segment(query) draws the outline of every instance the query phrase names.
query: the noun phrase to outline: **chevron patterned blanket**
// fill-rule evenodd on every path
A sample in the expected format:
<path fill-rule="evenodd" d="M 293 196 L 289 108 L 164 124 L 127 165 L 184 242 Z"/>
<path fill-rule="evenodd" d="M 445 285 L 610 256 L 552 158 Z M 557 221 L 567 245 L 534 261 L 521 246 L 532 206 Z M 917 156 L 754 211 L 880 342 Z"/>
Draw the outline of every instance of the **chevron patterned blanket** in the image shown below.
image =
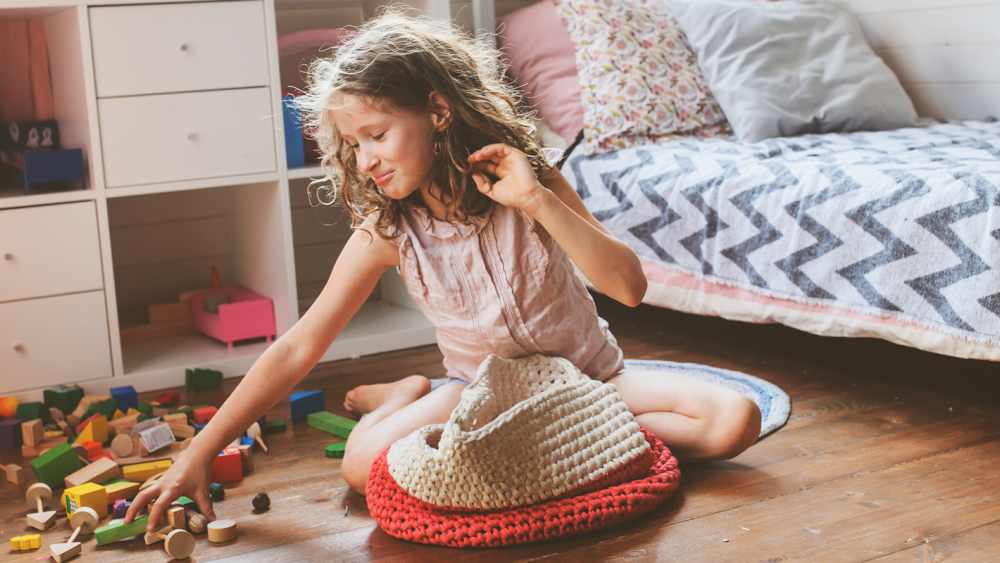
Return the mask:
<path fill-rule="evenodd" d="M 578 148 L 567 157 L 561 169 L 593 214 L 619 239 L 631 245 L 645 265 L 672 274 L 680 273 L 715 287 L 729 288 L 742 294 L 847 311 L 997 348 L 1000 343 L 1000 121 L 949 123 L 893 131 L 805 136 L 745 144 L 729 139 L 672 141 L 588 157 Z"/>

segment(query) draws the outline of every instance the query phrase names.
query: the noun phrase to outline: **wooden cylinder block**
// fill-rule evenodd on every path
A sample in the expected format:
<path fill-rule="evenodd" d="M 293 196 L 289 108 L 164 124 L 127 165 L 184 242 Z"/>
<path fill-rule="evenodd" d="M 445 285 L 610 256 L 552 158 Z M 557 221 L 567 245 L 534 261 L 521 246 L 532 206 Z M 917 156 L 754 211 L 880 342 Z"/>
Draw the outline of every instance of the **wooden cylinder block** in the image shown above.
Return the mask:
<path fill-rule="evenodd" d="M 209 542 L 219 543 L 234 540 L 237 536 L 237 523 L 233 520 L 217 520 L 208 524 L 207 529 Z"/>

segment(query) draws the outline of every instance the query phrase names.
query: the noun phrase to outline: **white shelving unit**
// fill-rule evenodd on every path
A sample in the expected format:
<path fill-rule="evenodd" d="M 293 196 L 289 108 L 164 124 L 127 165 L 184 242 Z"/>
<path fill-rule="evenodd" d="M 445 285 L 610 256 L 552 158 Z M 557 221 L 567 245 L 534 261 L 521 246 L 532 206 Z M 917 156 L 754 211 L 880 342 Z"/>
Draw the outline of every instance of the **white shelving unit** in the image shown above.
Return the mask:
<path fill-rule="evenodd" d="M 102 279 L 98 289 L 73 285 L 78 273 L 57 259 L 38 268 L 35 258 L 49 241 L 18 237 L 0 241 L 0 272 L 0 311 L 17 311 L 16 319 L 0 314 L 0 380 L 0 395 L 13 395 L 24 401 L 41 400 L 41 391 L 55 384 L 81 382 L 91 394 L 126 384 L 142 391 L 182 384 L 185 367 L 218 368 L 228 377 L 243 375 L 270 345 L 261 338 L 228 346 L 199 333 L 122 342 L 122 328 L 143 322 L 146 306 L 176 300 L 178 292 L 208 288 L 210 267 L 217 267 L 224 285 L 242 286 L 273 299 L 278 337 L 288 331 L 313 302 L 347 235 L 344 224 L 328 220 L 329 209 L 312 208 L 302 201 L 310 179 L 323 177 L 318 165 L 289 170 L 286 163 L 280 113 L 281 73 L 276 37 L 296 30 L 356 25 L 372 15 L 384 1 L 316 0 L 168 0 L 100 0 L 5 0 L 0 7 L 0 18 L 40 17 L 45 19 L 56 113 L 64 148 L 83 148 L 88 174 L 87 190 L 24 195 L 18 190 L 0 190 L 0 226 L 8 219 L 24 219 L 31 210 L 56 210 L 90 201 L 94 209 L 81 217 L 99 234 L 89 250 Z M 323 357 L 323 362 L 434 343 L 434 328 L 411 301 L 397 273 L 392 269 Z M 441 0 L 410 0 L 411 5 L 427 16 L 459 19 L 467 28 L 491 29 L 494 15 L 493 0 L 477 0 L 474 19 L 468 5 Z M 224 51 L 235 30 L 259 29 L 240 40 L 260 48 L 260 59 L 241 61 Z M 7 280 L 44 275 L 67 282 L 29 294 L 14 293 Z M 214 124 L 216 116 L 233 106 L 248 117 L 237 139 L 230 138 L 232 126 Z M 238 141 L 256 156 L 241 162 L 241 153 L 212 160 Z M 167 77 L 137 71 L 136 60 L 173 74 Z M 58 354 L 76 341 L 87 342 L 86 353 Z M 82 326 L 59 317 L 88 311 Z M 499 14 L 528 3 L 518 2 L 495 8 Z M 207 117 L 185 123 L 195 112 Z M 199 62 L 211 72 L 196 69 Z"/>

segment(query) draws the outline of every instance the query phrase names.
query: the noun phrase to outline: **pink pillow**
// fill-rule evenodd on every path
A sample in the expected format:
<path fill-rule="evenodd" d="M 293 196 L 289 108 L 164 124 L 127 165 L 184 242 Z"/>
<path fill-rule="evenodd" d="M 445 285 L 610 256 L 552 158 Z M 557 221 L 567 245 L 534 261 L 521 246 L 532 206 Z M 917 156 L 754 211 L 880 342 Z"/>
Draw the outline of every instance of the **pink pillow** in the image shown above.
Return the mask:
<path fill-rule="evenodd" d="M 557 13 L 553 0 L 544 0 L 499 18 L 500 30 L 499 45 L 510 59 L 509 73 L 529 94 L 528 100 L 549 127 L 563 137 L 567 144 L 571 144 L 583 127 L 584 111 L 577 68 L 575 47 Z"/>

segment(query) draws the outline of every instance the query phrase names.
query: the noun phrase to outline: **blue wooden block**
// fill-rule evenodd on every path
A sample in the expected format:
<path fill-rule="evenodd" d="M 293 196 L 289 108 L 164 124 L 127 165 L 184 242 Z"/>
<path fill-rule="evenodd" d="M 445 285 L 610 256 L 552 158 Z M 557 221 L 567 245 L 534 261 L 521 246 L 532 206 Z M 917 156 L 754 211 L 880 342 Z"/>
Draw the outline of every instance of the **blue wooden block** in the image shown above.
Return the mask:
<path fill-rule="evenodd" d="M 292 424 L 305 421 L 308 415 L 315 412 L 321 412 L 325 410 L 325 404 L 324 391 L 318 391 L 304 392 L 292 394 L 290 398 Z"/>
<path fill-rule="evenodd" d="M 59 181 L 80 180 L 81 189 L 86 189 L 86 179 L 82 149 L 64 149 L 56 150 L 21 153 L 24 178 L 24 188 L 25 194 L 30 194 L 30 184 Z"/>
<path fill-rule="evenodd" d="M 282 99 L 284 135 L 288 168 L 299 168 L 305 166 L 304 154 L 303 135 L 301 123 L 300 111 L 293 95 L 283 95 Z"/>
<path fill-rule="evenodd" d="M 254 439 L 249 437 L 244 436 L 239 439 L 241 440 L 240 441 L 241 445 L 248 446 L 253 446 L 255 442 Z"/>
<path fill-rule="evenodd" d="M 138 404 L 137 393 L 133 386 L 123 386 L 121 387 L 111 388 L 110 393 L 117 403 L 117 409 L 122 411 L 123 413 L 127 413 L 129 408 L 138 410 Z"/>

